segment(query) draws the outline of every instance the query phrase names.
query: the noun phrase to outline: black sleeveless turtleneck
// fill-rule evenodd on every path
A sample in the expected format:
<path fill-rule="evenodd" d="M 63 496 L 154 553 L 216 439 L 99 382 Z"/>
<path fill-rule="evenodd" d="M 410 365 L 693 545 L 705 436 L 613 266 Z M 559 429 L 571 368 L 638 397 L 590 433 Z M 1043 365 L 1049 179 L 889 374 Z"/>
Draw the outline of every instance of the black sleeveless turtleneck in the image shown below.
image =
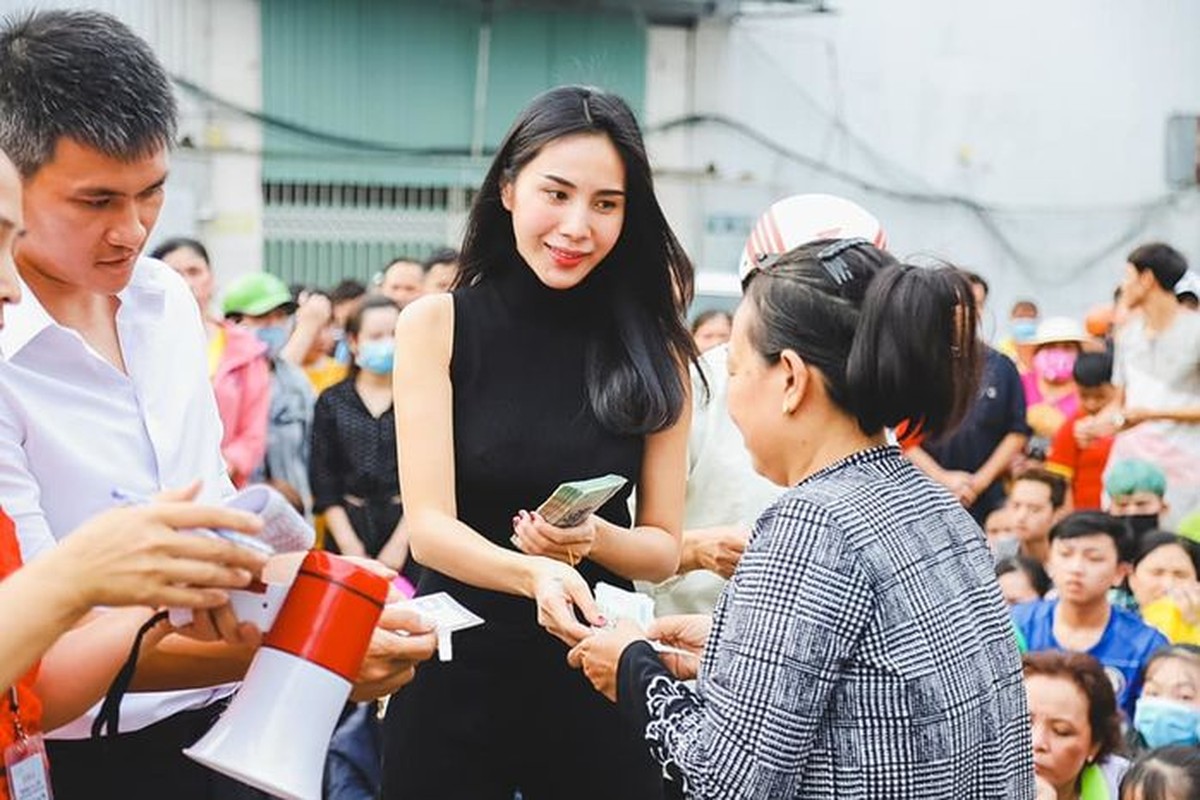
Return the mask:
<path fill-rule="evenodd" d="M 512 517 L 521 509 L 533 511 L 561 482 L 615 473 L 629 479 L 626 487 L 597 513 L 608 521 L 624 526 L 631 524 L 627 501 L 640 476 L 644 436 L 613 434 L 602 427 L 589 405 L 585 383 L 585 354 L 590 340 L 607 332 L 611 298 L 604 285 L 604 275 L 595 272 L 572 290 L 547 288 L 522 261 L 454 293 L 454 337 L 450 371 L 453 393 L 456 499 L 459 519 L 493 542 L 511 549 Z M 419 586 L 421 594 L 446 590 L 486 619 L 492 630 L 539 630 L 533 601 L 467 586 L 428 569 Z M 591 587 L 599 580 L 632 589 L 631 582 L 586 559 L 578 568 Z"/>

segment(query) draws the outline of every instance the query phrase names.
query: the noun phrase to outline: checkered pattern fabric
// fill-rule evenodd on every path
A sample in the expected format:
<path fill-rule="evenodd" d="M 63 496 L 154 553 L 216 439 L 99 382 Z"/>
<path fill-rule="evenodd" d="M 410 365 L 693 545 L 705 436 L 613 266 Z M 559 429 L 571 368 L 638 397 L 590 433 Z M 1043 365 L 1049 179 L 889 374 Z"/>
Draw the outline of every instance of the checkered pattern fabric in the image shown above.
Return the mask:
<path fill-rule="evenodd" d="M 826 469 L 793 488 L 759 519 L 740 565 L 718 604 L 696 691 L 670 677 L 654 658 L 622 660 L 622 670 L 636 663 L 647 739 L 655 756 L 695 798 L 929 798 L 1025 800 L 1034 796 L 1030 728 L 1020 662 L 1009 617 L 996 583 L 991 558 L 979 528 L 951 496 L 911 466 L 894 447 L 864 451 Z"/>

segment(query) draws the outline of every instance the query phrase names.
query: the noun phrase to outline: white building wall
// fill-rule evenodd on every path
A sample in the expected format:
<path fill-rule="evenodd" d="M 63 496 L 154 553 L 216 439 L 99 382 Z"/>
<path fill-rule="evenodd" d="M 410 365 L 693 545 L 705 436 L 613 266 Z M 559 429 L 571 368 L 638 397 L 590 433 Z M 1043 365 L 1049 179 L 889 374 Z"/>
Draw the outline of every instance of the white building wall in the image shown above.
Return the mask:
<path fill-rule="evenodd" d="M 779 14 L 702 22 L 691 34 L 677 31 L 651 36 L 649 79 L 688 87 L 681 93 L 648 91 L 646 121 L 651 127 L 677 113 L 680 98 L 691 98 L 690 112 L 718 114 L 741 123 L 819 166 L 804 166 L 739 134 L 708 125 L 693 128 L 687 148 L 674 135 L 648 134 L 668 210 L 702 269 L 733 269 L 744 226 L 773 199 L 796 192 L 829 191 L 856 199 L 883 219 L 896 254 L 933 253 L 977 270 L 991 280 L 998 314 L 1016 297 L 1035 297 L 1051 313 L 1077 313 L 1110 296 L 1127 251 L 1139 241 L 1164 238 L 1200 263 L 1200 199 L 1194 191 L 1169 196 L 1164 174 L 1164 128 L 1170 113 L 1200 113 L 1200 4 L 1189 0 L 1148 0 L 1134 4 L 1107 0 L 1021 0 L 992 4 L 946 0 L 834 0 L 835 15 Z M 681 34 L 695 50 L 690 76 L 658 50 L 678 47 Z M 978 202 L 982 209 L 943 199 L 948 195 Z"/>

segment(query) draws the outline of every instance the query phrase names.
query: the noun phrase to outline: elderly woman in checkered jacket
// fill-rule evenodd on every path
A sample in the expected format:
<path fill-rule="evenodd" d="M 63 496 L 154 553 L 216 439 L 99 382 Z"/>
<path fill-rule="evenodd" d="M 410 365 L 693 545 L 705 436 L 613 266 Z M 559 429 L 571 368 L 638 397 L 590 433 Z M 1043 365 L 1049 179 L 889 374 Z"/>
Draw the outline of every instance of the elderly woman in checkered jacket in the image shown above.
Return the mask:
<path fill-rule="evenodd" d="M 814 242 L 758 266 L 735 318 L 728 360 L 728 408 L 760 473 L 788 490 L 758 519 L 743 558 L 711 617 L 666 617 L 643 632 L 628 622 L 585 639 L 568 656 L 645 736 L 649 749 L 684 795 L 697 798 L 995 798 L 1030 800 L 1035 794 L 1028 710 L 1017 648 L 983 535 L 955 498 L 912 466 L 886 438 L 886 429 L 904 421 L 933 438 L 954 427 L 974 397 L 981 354 L 973 295 L 961 272 L 948 268 L 928 269 L 902 265 L 864 240 Z"/>

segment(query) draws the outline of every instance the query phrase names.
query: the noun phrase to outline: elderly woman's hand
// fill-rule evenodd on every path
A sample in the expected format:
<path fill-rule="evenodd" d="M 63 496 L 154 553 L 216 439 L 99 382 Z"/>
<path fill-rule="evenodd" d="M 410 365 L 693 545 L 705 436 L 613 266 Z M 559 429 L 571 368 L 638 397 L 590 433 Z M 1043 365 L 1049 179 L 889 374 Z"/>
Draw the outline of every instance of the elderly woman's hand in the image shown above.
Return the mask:
<path fill-rule="evenodd" d="M 700 655 L 706 646 L 711 631 L 712 617 L 707 614 L 692 614 L 688 615 L 671 615 L 655 619 L 647 631 L 647 636 L 651 639 L 667 646 L 690 654 L 663 652 L 660 657 L 666 667 L 679 680 L 690 680 L 696 678 L 698 674 Z"/>
<path fill-rule="evenodd" d="M 645 634 L 637 625 L 626 620 L 620 620 L 613 629 L 600 630 L 583 639 L 568 654 L 568 662 L 573 668 L 582 669 L 585 675 L 595 688 L 611 701 L 617 702 L 617 671 L 622 653 L 632 642 L 646 639 Z"/>

